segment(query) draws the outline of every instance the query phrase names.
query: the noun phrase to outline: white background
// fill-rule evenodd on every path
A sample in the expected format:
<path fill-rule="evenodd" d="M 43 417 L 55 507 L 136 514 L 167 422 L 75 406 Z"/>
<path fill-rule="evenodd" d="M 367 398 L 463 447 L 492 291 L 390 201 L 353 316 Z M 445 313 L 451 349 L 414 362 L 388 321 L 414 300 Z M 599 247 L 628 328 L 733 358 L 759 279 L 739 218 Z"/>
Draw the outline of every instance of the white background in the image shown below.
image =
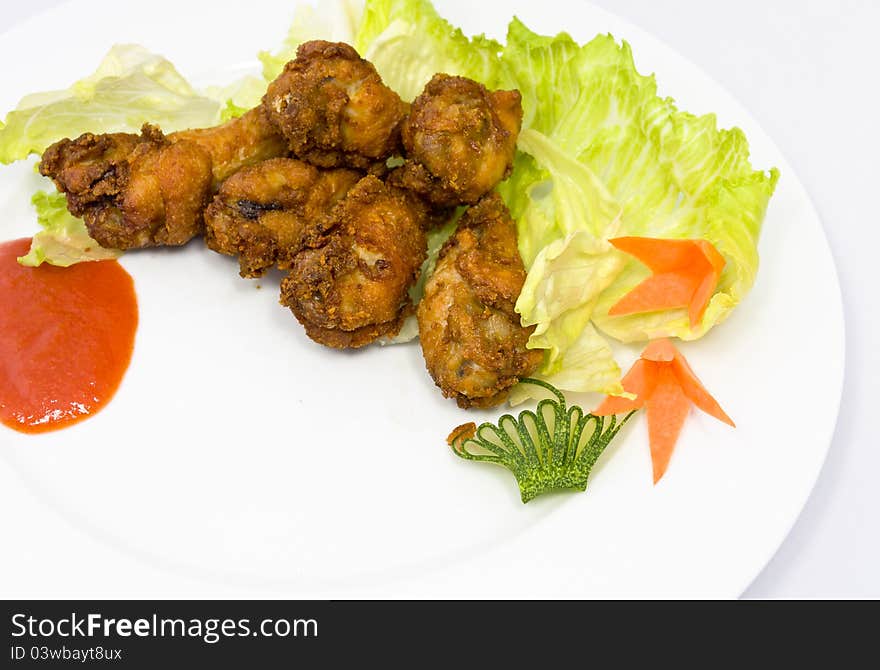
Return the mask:
<path fill-rule="evenodd" d="M 748 109 L 780 147 L 813 198 L 822 219 L 839 272 L 845 306 L 847 354 L 845 384 L 837 430 L 821 477 L 801 516 L 778 553 L 744 595 L 750 598 L 818 597 L 823 598 L 880 597 L 880 484 L 880 434 L 875 406 L 880 399 L 877 302 L 880 240 L 878 206 L 880 199 L 880 49 L 880 4 L 872 0 L 825 1 L 739 0 L 734 4 L 696 0 L 593 0 L 597 4 L 648 31 L 706 71 Z M 6 564 L 30 571 L 46 566 L 43 591 L 103 573 L 125 591 L 127 562 L 142 585 L 152 585 L 161 598 L 166 577 L 68 528 L 6 472 L 0 470 L 0 487 L 20 490 L 21 508 L 3 517 L 3 547 L 15 542 L 15 556 Z M 0 14 L 0 32 L 41 10 L 60 4 L 58 0 L 31 0 L 27 3 L 8 3 Z M 810 417 L 780 416 L 780 421 L 805 421 Z M 816 319 L 822 319 L 821 305 L 817 305 Z M 22 547 L 14 538 L 29 538 Z"/>

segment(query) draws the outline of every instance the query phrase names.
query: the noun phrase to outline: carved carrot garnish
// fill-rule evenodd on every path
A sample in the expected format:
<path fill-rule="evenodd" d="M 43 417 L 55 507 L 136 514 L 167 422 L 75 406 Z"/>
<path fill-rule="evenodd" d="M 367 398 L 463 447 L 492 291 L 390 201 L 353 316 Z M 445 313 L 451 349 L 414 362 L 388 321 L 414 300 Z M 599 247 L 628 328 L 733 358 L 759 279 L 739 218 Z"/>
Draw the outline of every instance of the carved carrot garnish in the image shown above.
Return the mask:
<path fill-rule="evenodd" d="M 699 324 L 724 268 L 725 260 L 713 245 L 705 240 L 647 238 L 643 237 L 620 237 L 608 241 L 616 248 L 636 258 L 650 268 L 653 275 L 642 282 L 611 307 L 608 313 L 612 316 L 687 307 L 691 328 Z"/>
<path fill-rule="evenodd" d="M 679 435 L 692 404 L 714 417 L 734 427 L 734 423 L 696 377 L 686 360 L 668 339 L 660 339 L 650 343 L 621 382 L 627 392 L 636 395 L 635 400 L 611 395 L 591 413 L 598 416 L 626 413 L 644 407 L 647 411 L 649 438 L 655 483 L 662 477 L 666 470 Z"/>

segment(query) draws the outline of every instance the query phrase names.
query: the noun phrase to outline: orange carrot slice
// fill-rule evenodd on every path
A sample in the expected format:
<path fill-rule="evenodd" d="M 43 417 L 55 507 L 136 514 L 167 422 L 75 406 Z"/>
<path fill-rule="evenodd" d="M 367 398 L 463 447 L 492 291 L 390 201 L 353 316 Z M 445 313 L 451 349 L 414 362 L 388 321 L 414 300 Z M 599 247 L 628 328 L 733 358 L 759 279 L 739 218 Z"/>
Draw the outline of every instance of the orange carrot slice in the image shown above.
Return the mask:
<path fill-rule="evenodd" d="M 658 367 L 657 376 L 654 391 L 647 405 L 647 414 L 649 439 L 653 470 L 653 480 L 655 485 L 666 471 L 677 441 L 685 421 L 690 411 L 690 403 L 671 370 L 666 365 Z"/>
<path fill-rule="evenodd" d="M 735 423 L 724 411 L 716 400 L 705 388 L 693 372 L 688 363 L 680 353 L 676 352 L 676 356 L 673 362 L 673 371 L 680 386 L 685 394 L 691 402 L 704 412 L 735 428 Z"/>
<path fill-rule="evenodd" d="M 695 249 L 694 240 L 684 239 L 670 239 L 629 236 L 616 238 L 608 240 L 612 245 L 624 252 L 635 257 L 646 265 L 655 273 L 676 272 L 693 262 Z"/>
<path fill-rule="evenodd" d="M 711 243 L 705 240 L 697 240 L 696 244 L 700 249 L 704 257 L 710 264 L 711 270 L 705 273 L 691 300 L 689 307 L 689 319 L 692 329 L 700 322 L 718 283 L 726 262 L 723 257 Z"/>
<path fill-rule="evenodd" d="M 669 338 L 661 338 L 650 342 L 641 355 L 642 359 L 655 362 L 672 362 L 679 353 Z"/>
<path fill-rule="evenodd" d="M 609 314 L 615 316 L 677 308 L 687 305 L 695 293 L 693 278 L 684 274 L 674 273 L 654 275 L 645 280 L 625 295 L 609 309 Z"/>
<path fill-rule="evenodd" d="M 654 273 L 625 295 L 609 309 L 609 314 L 615 316 L 687 307 L 691 328 L 696 327 L 700 322 L 717 285 L 725 263 L 724 258 L 711 243 L 705 240 L 644 238 L 640 237 L 622 237 L 609 240 L 612 245 L 642 262 Z"/>
<path fill-rule="evenodd" d="M 638 396 L 633 400 L 611 396 L 607 397 L 592 413 L 601 416 L 624 413 L 643 407 L 647 409 L 649 438 L 655 484 L 664 474 L 669 464 L 674 448 L 692 404 L 708 414 L 734 427 L 734 423 L 698 379 L 686 360 L 669 339 L 664 338 L 650 342 L 622 381 L 625 390 Z"/>
<path fill-rule="evenodd" d="M 603 416 L 626 413 L 644 406 L 646 398 L 646 361 L 638 359 L 621 382 L 626 392 L 636 395 L 636 399 L 630 399 L 618 396 L 608 396 L 592 413 L 597 416 Z"/>

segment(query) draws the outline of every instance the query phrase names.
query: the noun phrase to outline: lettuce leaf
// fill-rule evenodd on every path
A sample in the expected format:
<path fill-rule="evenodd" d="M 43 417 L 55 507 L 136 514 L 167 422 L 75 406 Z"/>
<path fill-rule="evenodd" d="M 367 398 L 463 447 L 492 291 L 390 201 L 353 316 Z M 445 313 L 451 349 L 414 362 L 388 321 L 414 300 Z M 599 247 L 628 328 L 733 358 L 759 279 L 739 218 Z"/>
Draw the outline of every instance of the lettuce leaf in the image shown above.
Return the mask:
<path fill-rule="evenodd" d="M 547 350 L 541 368 L 534 376 L 569 391 L 596 391 L 608 394 L 622 394 L 621 372 L 610 347 L 591 325 L 591 319 L 600 295 L 614 280 L 625 265 L 625 258 L 606 241 L 618 234 L 621 227 L 622 208 L 612 197 L 603 183 L 587 166 L 572 158 L 539 132 L 527 128 L 521 135 L 519 147 L 531 155 L 519 162 L 531 164 L 532 185 L 519 191 L 519 183 L 531 173 L 519 172 L 516 180 L 502 185 L 502 194 L 508 194 L 517 224 L 520 252 L 529 273 L 515 306 L 524 326 L 536 326 L 527 346 Z M 536 393 L 536 386 L 524 386 L 512 398 L 520 400 L 522 393 Z"/>
<path fill-rule="evenodd" d="M 748 144 L 740 129 L 718 130 L 714 114 L 698 117 L 678 110 L 671 99 L 658 97 L 654 78 L 637 73 L 629 46 L 603 34 L 582 46 L 564 33 L 552 38 L 535 34 L 515 18 L 510 25 L 504 54 L 502 83 L 523 92 L 524 122 L 518 147 L 531 157 L 518 157 L 513 175 L 500 189 L 518 222 L 519 246 L 529 274 L 517 306 L 525 324 L 538 324 L 529 346 L 548 350 L 540 375 L 563 389 L 608 391 L 610 377 L 595 378 L 595 365 L 611 374 L 611 353 L 591 324 L 622 342 L 668 336 L 694 340 L 722 321 L 750 290 L 758 267 L 757 241 L 766 207 L 778 178 L 778 170 L 754 171 L 748 161 Z M 691 330 L 685 309 L 612 317 L 607 314 L 611 306 L 648 276 L 648 269 L 603 242 L 617 235 L 707 239 L 724 255 L 727 264 L 701 323 Z M 584 388 L 590 378 L 595 388 Z"/>
<path fill-rule="evenodd" d="M 482 35 L 470 38 L 441 18 L 428 0 L 368 0 L 354 44 L 359 53 L 374 64 L 385 83 L 407 101 L 414 100 L 434 74 L 439 72 L 469 77 L 495 89 L 501 74 L 501 44 Z"/>
<path fill-rule="evenodd" d="M 16 109 L 8 114 L 4 124 L 0 124 L 0 163 L 7 164 L 44 151 L 51 144 L 64 137 L 76 137 L 85 132 L 138 132 L 144 122 L 155 123 L 168 132 L 188 128 L 213 125 L 219 120 L 220 108 L 218 102 L 195 91 L 169 61 L 136 45 L 116 45 L 108 53 L 93 74 L 75 83 L 66 90 L 31 94 L 22 99 Z"/>
<path fill-rule="evenodd" d="M 537 377 L 566 390 L 577 391 L 597 391 L 608 394 L 620 394 L 623 390 L 620 381 L 621 372 L 608 345 L 590 323 L 599 295 L 617 276 L 625 262 L 609 243 L 584 231 L 578 231 L 565 238 L 553 241 L 540 252 L 531 267 L 516 306 L 524 326 L 536 326 L 527 346 L 547 351 Z M 609 225 L 609 230 L 616 229 L 620 222 L 616 220 Z"/>
<path fill-rule="evenodd" d="M 118 250 L 103 248 L 90 237 L 83 221 L 69 213 L 65 196 L 59 193 L 51 193 L 40 191 L 32 196 L 32 203 L 36 209 L 38 221 L 43 230 L 33 236 L 29 253 L 17 259 L 22 265 L 36 267 L 44 262 L 57 266 L 66 267 L 82 261 L 94 261 L 118 258 L 123 253 Z"/>
<path fill-rule="evenodd" d="M 222 107 L 219 101 L 197 91 L 182 77 L 168 60 L 136 45 L 116 45 L 106 55 L 94 73 L 78 81 L 66 90 L 37 93 L 26 96 L 0 126 L 0 163 L 10 163 L 44 151 L 50 144 L 65 137 L 76 137 L 85 132 L 138 132 L 144 122 L 156 123 L 169 132 L 186 128 L 210 126 L 219 122 Z M 77 262 L 118 257 L 122 252 L 102 248 L 89 236 L 84 223 L 67 212 L 64 195 L 39 192 L 32 197 L 43 230 L 34 236 L 30 253 L 18 260 L 24 265 L 38 265 L 43 262 L 66 267 Z M 231 87 L 224 95 L 234 95 Z"/>

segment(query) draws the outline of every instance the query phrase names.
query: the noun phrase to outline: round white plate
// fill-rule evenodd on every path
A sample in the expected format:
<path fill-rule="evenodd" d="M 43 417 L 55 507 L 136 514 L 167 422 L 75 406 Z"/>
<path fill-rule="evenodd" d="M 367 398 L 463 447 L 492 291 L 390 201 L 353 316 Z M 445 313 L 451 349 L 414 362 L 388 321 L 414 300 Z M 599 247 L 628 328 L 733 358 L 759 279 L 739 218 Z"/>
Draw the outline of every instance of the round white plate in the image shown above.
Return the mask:
<path fill-rule="evenodd" d="M 239 279 L 235 261 L 209 252 L 197 241 L 184 249 L 129 253 L 121 260 L 136 281 L 141 317 L 133 361 L 117 396 L 102 413 L 65 431 L 30 437 L 0 427 L 0 467 L 11 468 L 42 501 L 83 532 L 170 574 L 208 580 L 221 592 L 297 597 L 733 597 L 741 593 L 778 548 L 809 495 L 828 448 L 841 392 L 844 348 L 842 307 L 833 263 L 815 209 L 791 168 L 747 112 L 697 68 L 635 27 L 586 4 L 523 2 L 437 2 L 440 11 L 466 30 L 502 37 L 512 12 L 541 34 L 567 30 L 582 42 L 604 31 L 631 42 L 640 72 L 656 72 L 661 92 L 694 113 L 716 112 L 722 126 L 738 125 L 748 134 L 755 167 L 778 166 L 783 174 L 767 215 L 761 242 L 762 267 L 752 293 L 728 321 L 700 341 L 681 345 L 694 368 L 739 426 L 735 431 L 698 412 L 688 421 L 666 476 L 654 487 L 643 416 L 629 425 L 599 462 L 586 493 L 541 496 L 524 507 L 511 474 L 501 468 L 457 460 L 443 440 L 460 422 L 496 418 L 501 412 L 467 413 L 442 398 L 425 371 L 418 344 L 340 353 L 312 344 L 289 312 L 277 305 L 277 276 L 253 283 Z M 111 0 L 87 0 L 67 3 L 0 36 L 0 62 L 18 65 L 4 70 L 0 110 L 10 110 L 25 93 L 62 87 L 90 72 L 113 42 L 138 42 L 170 58 L 183 74 L 202 83 L 224 83 L 254 61 L 255 52 L 280 44 L 293 10 L 290 0 L 252 0 L 247 4 L 152 2 L 148 13 Z M 36 227 L 28 200 L 37 179 L 26 164 L 0 168 L 0 240 L 30 235 Z M 134 574 L 127 595 L 141 595 Z M 632 349 L 620 363 L 627 368 L 636 354 Z M 15 509 L 17 500 L 3 500 L 4 509 Z"/>

